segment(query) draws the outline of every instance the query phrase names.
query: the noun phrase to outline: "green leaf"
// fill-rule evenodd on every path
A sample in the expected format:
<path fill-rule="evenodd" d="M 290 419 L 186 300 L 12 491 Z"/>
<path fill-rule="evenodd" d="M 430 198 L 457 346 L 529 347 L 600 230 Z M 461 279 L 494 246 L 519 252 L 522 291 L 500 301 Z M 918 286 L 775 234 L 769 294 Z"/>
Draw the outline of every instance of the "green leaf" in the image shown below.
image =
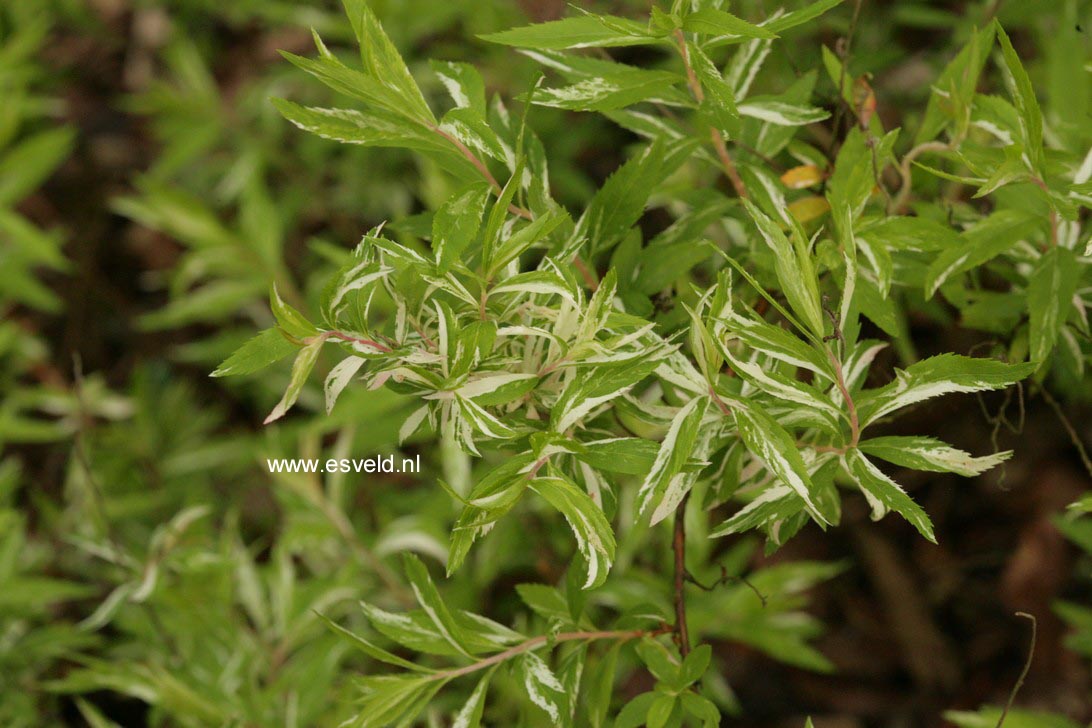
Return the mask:
<path fill-rule="evenodd" d="M 569 716 L 568 707 L 569 699 L 564 687 L 546 663 L 533 652 L 527 651 L 514 660 L 513 671 L 516 678 L 522 685 L 524 691 L 532 703 L 548 715 L 553 726 L 562 726 Z"/>
<path fill-rule="evenodd" d="M 766 27 L 753 25 L 725 11 L 712 7 L 705 7 L 687 15 L 683 22 L 683 30 L 705 35 L 728 36 L 742 39 L 747 38 L 770 39 L 775 38 L 777 34 Z"/>
<path fill-rule="evenodd" d="M 544 243 L 550 234 L 569 219 L 568 213 L 563 211 L 541 215 L 503 240 L 496 242 L 489 253 L 485 256 L 487 277 L 492 278 L 534 245 Z"/>
<path fill-rule="evenodd" d="M 282 51 L 281 55 L 295 66 L 308 73 L 336 92 L 364 102 L 370 107 L 368 111 L 380 118 L 396 120 L 404 124 L 417 124 L 418 120 L 396 92 L 377 78 L 371 77 L 360 71 L 349 68 L 332 56 L 325 56 L 318 59 L 306 58 Z"/>
<path fill-rule="evenodd" d="M 585 713 L 590 728 L 605 728 L 612 698 L 618 657 L 622 644 L 615 644 L 604 656 L 589 676 L 588 680 L 590 684 L 586 686 L 582 693 L 588 704 Z"/>
<path fill-rule="evenodd" d="M 790 488 L 804 503 L 814 519 L 823 525 L 835 522 L 838 515 L 824 501 L 816 497 L 817 493 L 796 443 L 795 438 L 762 409 L 745 401 L 733 402 L 732 412 L 741 438 L 749 451 L 763 462 L 775 477 Z"/>
<path fill-rule="evenodd" d="M 916 137 L 916 143 L 934 139 L 947 124 L 954 123 L 956 137 L 961 139 L 969 124 L 978 79 L 993 46 L 996 26 L 991 24 L 972 35 L 970 40 L 947 66 L 933 85 L 934 90 L 929 99 L 924 117 Z"/>
<path fill-rule="evenodd" d="M 859 445 L 859 449 L 867 454 L 907 468 L 932 472 L 952 472 L 968 477 L 976 476 L 1009 459 L 1013 453 L 1009 451 L 1002 451 L 989 456 L 975 457 L 934 438 L 914 436 L 886 436 L 862 441 Z"/>
<path fill-rule="evenodd" d="M 300 339 L 306 339 L 318 333 L 318 329 L 312 324 L 299 312 L 282 299 L 275 283 L 270 292 L 270 307 L 279 327 L 290 336 Z"/>
<path fill-rule="evenodd" d="M 535 105 L 579 111 L 610 111 L 620 109 L 645 101 L 678 102 L 678 96 L 672 93 L 673 86 L 685 80 L 680 75 L 672 72 L 641 69 L 614 63 L 618 68 L 611 73 L 580 80 L 568 86 L 537 89 L 532 96 Z"/>
<path fill-rule="evenodd" d="M 688 686 L 698 681 L 705 673 L 709 666 L 712 654 L 712 647 L 706 643 L 694 648 L 684 659 L 678 673 L 678 680 L 683 686 Z"/>
<path fill-rule="evenodd" d="M 346 629 L 324 615 L 316 611 L 316 614 L 330 630 L 344 642 L 356 649 L 361 651 L 370 657 L 381 662 L 416 672 L 431 673 L 433 671 L 376 646 L 364 638 Z"/>
<path fill-rule="evenodd" d="M 1012 209 L 1001 209 L 977 223 L 963 234 L 964 242 L 959 247 L 944 249 L 929 266 L 925 282 L 925 298 L 931 298 L 938 288 L 953 277 L 983 264 L 1011 248 L 1036 230 L 1040 221 L 1026 212 Z"/>
<path fill-rule="evenodd" d="M 1050 357 L 1060 332 L 1073 308 L 1073 301 L 1082 269 L 1072 250 L 1059 246 L 1054 246 L 1041 256 L 1030 276 L 1026 295 L 1029 318 L 1030 358 L 1036 362 L 1044 362 Z"/>
<path fill-rule="evenodd" d="M 680 665 L 664 645 L 652 638 L 644 638 L 636 644 L 636 651 L 647 668 L 658 681 L 669 685 L 677 682 L 680 669 Z"/>
<path fill-rule="evenodd" d="M 638 513 L 643 515 L 650 506 L 654 506 L 650 521 L 654 525 L 670 515 L 692 486 L 695 479 L 691 473 L 682 472 L 693 452 L 703 418 L 710 402 L 708 397 L 698 397 L 691 400 L 677 412 L 660 447 L 655 460 L 637 493 Z"/>
<path fill-rule="evenodd" d="M 824 324 L 818 289 L 818 283 L 809 252 L 797 241 L 795 245 L 790 243 L 778 225 L 763 213 L 748 200 L 744 199 L 743 203 L 775 257 L 775 271 L 786 298 L 795 313 L 801 317 L 813 334 L 819 337 L 824 336 Z"/>
<path fill-rule="evenodd" d="M 446 273 L 475 239 L 480 228 L 490 190 L 487 184 L 477 184 L 448 199 L 434 215 L 432 229 L 432 245 L 437 267 L 440 273 Z"/>
<path fill-rule="evenodd" d="M 342 0 L 359 44 L 364 69 L 368 74 L 396 92 L 414 117 L 427 124 L 436 122 L 419 88 L 398 51 L 385 32 L 366 0 Z"/>
<path fill-rule="evenodd" d="M 320 351 L 325 339 L 319 338 L 300 349 L 294 361 L 289 384 L 282 398 L 262 423 L 268 424 L 282 417 L 292 406 L 297 400 L 318 357 Z"/>
<path fill-rule="evenodd" d="M 653 43 L 659 40 L 649 34 L 643 24 L 625 18 L 608 16 L 602 17 L 590 14 L 525 26 L 479 36 L 484 40 L 500 44 L 532 49 L 555 50 L 575 48 L 629 46 Z"/>
<path fill-rule="evenodd" d="M 678 699 L 675 695 L 665 694 L 659 694 L 650 706 L 646 719 L 647 728 L 665 728 L 678 708 Z"/>
<path fill-rule="evenodd" d="M 805 24 L 825 13 L 845 0 L 818 0 L 806 6 L 772 19 L 763 24 L 763 27 L 772 33 L 779 34 L 785 30 Z"/>
<path fill-rule="evenodd" d="M 403 552 L 403 566 L 408 580 L 417 600 L 443 639 L 460 654 L 469 657 L 470 653 L 466 646 L 466 640 L 462 628 L 457 622 L 439 593 L 425 566 L 415 554 Z"/>
<path fill-rule="evenodd" d="M 274 98 L 271 102 L 285 118 L 299 128 L 324 138 L 346 143 L 367 146 L 402 148 L 412 149 L 445 160 L 449 164 L 470 164 L 447 142 L 434 132 L 410 122 L 390 112 L 379 109 L 358 110 L 311 107 L 304 107 L 286 100 Z"/>
<path fill-rule="evenodd" d="M 740 115 L 751 117 L 779 126 L 800 126 L 814 123 L 829 118 L 830 113 L 824 109 L 787 103 L 776 100 L 765 100 L 756 97 L 738 104 L 738 111 Z"/>
<path fill-rule="evenodd" d="M 457 108 L 467 108 L 484 119 L 487 113 L 485 86 L 481 75 L 475 67 L 466 63 L 443 61 L 430 59 L 429 63 L 432 69 L 438 76 L 454 102 Z"/>
<path fill-rule="evenodd" d="M 583 443 L 583 450 L 577 453 L 577 457 L 597 470 L 634 475 L 644 475 L 649 472 L 656 458 L 659 448 L 655 442 L 641 438 L 631 437 L 619 437 Z"/>
<path fill-rule="evenodd" d="M 1033 168 L 1039 168 L 1043 153 L 1043 125 L 1041 111 L 1030 79 L 1000 22 L 994 21 L 1004 60 L 1003 68 L 1006 85 L 1020 116 L 1020 121 L 1025 143 L 1025 151 L 1031 159 Z"/>
<path fill-rule="evenodd" d="M 594 196 L 578 221 L 569 247 L 575 248 L 584 241 L 589 241 L 593 254 L 610 248 L 622 238 L 641 216 L 651 194 L 657 186 L 683 162 L 695 145 L 694 141 L 666 144 L 657 140 L 617 169 Z"/>
<path fill-rule="evenodd" d="M 394 270 L 377 261 L 368 261 L 355 257 L 333 276 L 323 291 L 321 305 L 322 315 L 329 326 L 336 327 L 341 313 L 349 304 L 352 299 L 351 294 L 361 292 L 368 296 L 375 285 L 385 279 Z"/>
<path fill-rule="evenodd" d="M 484 710 L 486 696 L 490 680 L 496 668 L 492 668 L 486 672 L 458 713 L 453 717 L 452 728 L 479 728 Z"/>
<path fill-rule="evenodd" d="M 605 581 L 615 555 L 616 543 L 614 534 L 609 522 L 601 510 L 584 491 L 568 480 L 557 476 L 534 478 L 529 486 L 565 516 L 576 539 L 578 548 L 586 563 L 587 576 L 583 587 L 587 589 L 599 586 Z"/>
<path fill-rule="evenodd" d="M 928 399 L 950 393 L 969 393 L 1003 388 L 1023 379 L 1037 369 L 1038 363 L 1007 364 L 994 359 L 965 357 L 953 354 L 943 354 L 916 362 L 904 370 L 896 370 L 894 381 L 884 387 L 868 390 L 857 397 L 856 402 L 862 428 L 882 417 L 897 410 Z"/>
<path fill-rule="evenodd" d="M 646 724 L 646 720 L 650 707 L 660 694 L 650 691 L 638 695 L 628 702 L 619 713 L 614 724 L 614 728 L 638 728 Z"/>
<path fill-rule="evenodd" d="M 262 369 L 292 353 L 298 348 L 287 340 L 282 332 L 277 328 L 270 328 L 253 337 L 221 363 L 210 376 L 214 377 L 233 376 L 249 374 Z"/>
<path fill-rule="evenodd" d="M 555 620 L 562 623 L 568 623 L 570 619 L 568 605 L 564 595 L 556 588 L 542 584 L 526 583 L 528 584 L 518 584 L 515 588 L 521 599 L 532 611 L 547 620 Z"/>
<path fill-rule="evenodd" d="M 903 491 L 901 487 L 885 475 L 856 449 L 852 449 L 843 456 L 843 464 L 848 475 L 854 479 L 869 503 L 873 520 L 879 520 L 890 510 L 896 511 L 909 522 L 929 541 L 936 542 L 931 521 L 922 509 Z"/>
<path fill-rule="evenodd" d="M 679 695 L 684 711 L 701 720 L 704 728 L 717 728 L 721 723 L 721 714 L 715 703 L 708 699 L 691 691 L 685 691 Z"/>
<path fill-rule="evenodd" d="M 18 146 L 6 151 L 0 161 L 0 206 L 7 205 L 18 201 L 32 191 L 55 169 L 71 150 L 74 138 L 72 130 L 65 128 L 57 128 L 39 133 L 20 142 Z"/>

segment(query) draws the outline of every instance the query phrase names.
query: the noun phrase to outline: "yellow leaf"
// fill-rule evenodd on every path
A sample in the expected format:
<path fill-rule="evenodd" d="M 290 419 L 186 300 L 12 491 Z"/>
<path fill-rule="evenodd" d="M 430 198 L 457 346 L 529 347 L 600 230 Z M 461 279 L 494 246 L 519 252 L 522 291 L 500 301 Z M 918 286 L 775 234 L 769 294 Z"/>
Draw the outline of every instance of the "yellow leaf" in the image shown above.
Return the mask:
<path fill-rule="evenodd" d="M 780 179 L 785 186 L 790 189 L 801 189 L 813 186 L 821 182 L 824 177 L 824 173 L 822 169 L 814 165 L 802 165 L 790 169 L 781 175 Z"/>
<path fill-rule="evenodd" d="M 812 196 L 797 200 L 789 204 L 788 209 L 790 213 L 798 222 L 802 224 L 818 218 L 825 214 L 831 208 L 825 198 L 817 196 Z"/>

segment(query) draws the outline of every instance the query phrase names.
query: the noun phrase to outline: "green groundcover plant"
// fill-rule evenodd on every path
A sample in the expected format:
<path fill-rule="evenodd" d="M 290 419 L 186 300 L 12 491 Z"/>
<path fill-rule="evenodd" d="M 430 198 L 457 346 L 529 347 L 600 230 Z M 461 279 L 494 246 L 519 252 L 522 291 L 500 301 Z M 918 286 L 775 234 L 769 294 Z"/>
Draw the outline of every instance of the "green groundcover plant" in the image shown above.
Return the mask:
<path fill-rule="evenodd" d="M 346 726 L 410 725 L 428 715 L 459 727 L 489 724 L 628 726 L 716 725 L 729 698 L 708 641 L 719 637 L 718 612 L 776 614 L 791 607 L 797 587 L 835 574 L 838 566 L 802 565 L 767 570 L 713 599 L 696 588 L 716 579 L 706 541 L 757 529 L 773 551 L 805 527 L 837 528 L 844 498 L 863 496 L 876 520 L 893 511 L 933 541 L 931 519 L 885 471 L 890 467 L 974 476 L 1005 461 L 1010 451 L 971 455 L 930 436 L 882 436 L 875 429 L 917 404 L 942 395 L 1004 389 L 1031 376 L 1035 391 L 1082 392 L 1089 349 L 1090 236 L 1079 211 L 1092 201 L 1087 67 L 1075 62 L 1055 83 L 1075 94 L 1045 117 L 1028 74 L 1003 27 L 993 20 L 977 30 L 937 78 L 916 132 L 883 128 L 867 75 L 852 75 L 842 54 L 823 48 L 823 73 L 837 95 L 830 110 L 813 101 L 820 71 L 811 71 L 764 95 L 752 92 L 770 49 L 840 3 L 822 0 L 751 23 L 714 0 L 655 5 L 643 20 L 573 10 L 568 18 L 484 35 L 542 65 L 543 76 L 515 100 L 488 96 L 481 75 L 469 64 L 434 60 L 431 69 L 451 97 L 443 110 L 426 95 L 364 1 L 345 0 L 361 56 L 346 62 L 315 34 L 316 53 L 287 60 L 354 103 L 334 109 L 275 99 L 279 112 L 299 128 L 338 143 L 409 149 L 445 172 L 449 190 L 431 210 L 369 230 L 309 311 L 274 287 L 270 299 L 275 322 L 220 365 L 214 376 L 248 375 L 291 355 L 291 382 L 265 422 L 283 419 L 300 396 L 324 349 L 340 357 L 323 379 L 328 409 L 347 388 L 388 389 L 415 401 L 398 432 L 402 441 L 426 434 L 460 455 L 472 478 L 448 473 L 426 497 L 457 503 L 461 512 L 448 529 L 447 575 L 476 568 L 475 553 L 525 509 L 550 512 L 571 531 L 572 562 L 560 582 L 515 587 L 527 610 L 517 623 L 503 624 L 449 602 L 443 581 L 413 554 L 403 560 L 413 606 L 392 610 L 365 602 L 366 632 L 326 619 L 332 632 L 371 659 Z M 554 200 L 547 149 L 533 131 L 536 106 L 599 114 L 639 138 L 631 154 L 576 213 Z M 936 312 L 941 300 L 958 310 L 965 325 L 998 335 L 990 357 L 948 352 L 919 359 L 906 333 L 910 312 Z M 616 694 L 615 676 L 640 664 L 656 679 L 651 689 L 635 696 Z M 632 582 L 633 549 L 670 543 L 670 556 Z M 804 139 L 801 129 L 830 119 L 836 134 L 826 149 Z M 871 373 L 878 356 L 892 344 L 903 363 L 890 378 Z M 979 92 L 985 74 L 1000 80 L 1005 95 Z M 973 190 L 962 203 L 946 197 L 954 187 Z M 1088 615 L 1063 605 L 1066 616 L 1080 623 Z"/>

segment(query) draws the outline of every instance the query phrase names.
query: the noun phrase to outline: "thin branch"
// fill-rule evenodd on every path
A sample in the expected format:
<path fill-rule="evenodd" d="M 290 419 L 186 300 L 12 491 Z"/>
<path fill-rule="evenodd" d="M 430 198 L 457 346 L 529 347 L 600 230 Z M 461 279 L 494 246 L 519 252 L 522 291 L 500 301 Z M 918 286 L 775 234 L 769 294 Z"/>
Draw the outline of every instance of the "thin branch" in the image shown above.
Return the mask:
<path fill-rule="evenodd" d="M 432 131 L 452 144 L 475 168 L 487 182 L 498 197 L 502 191 L 502 187 L 482 160 L 460 140 L 438 126 L 429 126 Z M 509 204 L 508 209 L 511 213 L 529 220 L 533 219 L 533 215 L 530 211 L 513 204 Z"/>
<path fill-rule="evenodd" d="M 593 291 L 597 290 L 599 284 L 594 274 L 579 254 L 573 257 L 572 263 L 582 277 L 587 288 Z"/>
<path fill-rule="evenodd" d="M 851 449 L 857 446 L 860 436 L 860 429 L 859 418 L 855 403 L 848 390 L 846 383 L 842 366 L 838 359 L 828 346 L 827 351 L 828 357 L 834 369 L 836 377 L 836 385 L 845 401 L 850 422 L 851 440 L 846 449 Z"/>
<path fill-rule="evenodd" d="M 352 343 L 359 343 L 376 349 L 384 353 L 391 353 L 392 349 L 389 347 L 371 339 L 352 336 L 339 331 L 326 331 L 319 335 L 324 339 L 333 338 Z"/>
<path fill-rule="evenodd" d="M 573 641 L 592 641 L 610 639 L 626 641 L 640 638 L 657 636 L 669 632 L 670 627 L 657 630 L 603 631 L 581 631 L 562 633 L 552 636 L 546 635 L 535 637 L 499 653 L 462 667 L 437 672 L 430 675 L 428 679 L 434 681 L 451 679 L 476 672 L 524 653 L 538 649 L 549 644 Z"/>
<path fill-rule="evenodd" d="M 723 168 L 737 194 L 741 198 L 748 198 L 748 192 L 728 151 L 723 136 L 715 126 L 709 125 L 709 131 L 710 139 Z M 704 91 L 691 63 L 684 33 L 677 28 L 674 34 L 687 77 L 687 83 L 692 95 L 699 104 L 703 103 L 705 96 Z"/>
<path fill-rule="evenodd" d="M 889 205 L 889 212 L 897 213 L 904 209 L 911 192 L 912 184 L 911 166 L 914 160 L 923 153 L 950 151 L 952 147 L 946 143 L 935 141 L 929 141 L 918 145 L 909 150 L 903 158 L 899 168 L 899 172 L 901 180 L 899 188 L 896 195 Z"/>
<path fill-rule="evenodd" d="M 688 572 L 685 565 L 686 538 L 685 527 L 685 511 L 690 496 L 689 491 L 682 499 L 676 508 L 674 516 L 673 542 L 674 566 L 674 603 L 676 620 L 675 629 L 675 639 L 681 655 L 685 658 L 690 653 L 690 642 L 688 630 L 685 600 L 685 584 L 687 580 Z"/>
<path fill-rule="evenodd" d="M 1026 660 L 1022 670 L 1012 690 L 1009 695 L 1008 700 L 999 717 L 996 728 L 1002 728 L 1004 722 L 1015 700 L 1017 694 L 1024 682 L 1030 670 L 1036 646 L 1037 634 L 1037 620 L 1033 615 L 1023 612 L 1015 612 L 1017 616 L 1030 620 L 1031 624 L 1031 639 Z"/>
<path fill-rule="evenodd" d="M 686 580 L 690 583 L 707 592 L 712 592 L 718 587 L 725 584 L 736 582 L 744 584 L 747 587 L 757 596 L 764 608 L 768 605 L 768 598 L 749 580 L 745 577 L 731 575 L 727 573 L 727 567 L 722 564 L 720 567 L 721 572 L 721 576 L 711 584 L 705 585 L 698 580 L 688 571 L 686 574 Z"/>
<path fill-rule="evenodd" d="M 1042 387 L 1040 391 L 1044 399 L 1054 412 L 1065 429 L 1081 460 L 1087 472 L 1092 476 L 1092 460 L 1079 434 L 1065 413 L 1060 404 L 1046 388 Z"/>

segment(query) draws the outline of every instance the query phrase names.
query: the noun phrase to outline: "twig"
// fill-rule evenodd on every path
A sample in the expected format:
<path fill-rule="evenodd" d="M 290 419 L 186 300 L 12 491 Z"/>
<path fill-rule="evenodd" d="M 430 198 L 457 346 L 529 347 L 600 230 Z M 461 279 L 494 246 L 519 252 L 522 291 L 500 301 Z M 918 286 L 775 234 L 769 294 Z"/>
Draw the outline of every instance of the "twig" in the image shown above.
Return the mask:
<path fill-rule="evenodd" d="M 370 339 L 352 336 L 339 331 L 326 331 L 319 335 L 324 339 L 333 338 L 352 343 L 359 343 L 376 349 L 384 353 L 391 353 L 392 349 L 374 340 Z"/>
<path fill-rule="evenodd" d="M 860 427 L 858 414 L 855 403 L 848 390 L 841 364 L 828 346 L 827 351 L 828 357 L 834 369 L 836 377 L 836 385 L 845 401 L 850 422 L 851 436 L 851 441 L 843 451 L 857 447 L 860 436 Z"/>
<path fill-rule="evenodd" d="M 535 650 L 547 645 L 571 641 L 591 641 L 609 639 L 626 641 L 646 637 L 654 637 L 672 630 L 668 627 L 656 630 L 604 631 L 580 631 L 538 636 L 506 650 L 465 666 L 437 672 L 429 676 L 428 680 L 448 680 L 476 672 L 530 651 Z"/>
<path fill-rule="evenodd" d="M 687 622 L 685 599 L 685 585 L 688 574 L 685 564 L 686 535 L 685 530 L 685 512 L 689 497 L 689 491 L 682 499 L 676 508 L 674 518 L 673 544 L 674 564 L 674 601 L 676 621 L 675 628 L 675 640 L 681 655 L 685 658 L 690 653 L 690 643 Z"/>
<path fill-rule="evenodd" d="M 593 291 L 597 290 L 599 284 L 594 274 L 579 254 L 573 257 L 572 263 L 579 273 L 588 289 Z"/>
<path fill-rule="evenodd" d="M 996 728 L 1002 728 L 1004 722 L 1013 704 L 1018 692 L 1023 685 L 1026 678 L 1030 670 L 1036 646 L 1037 634 L 1037 620 L 1033 615 L 1023 612 L 1016 612 L 1014 615 L 1030 620 L 1032 627 L 1031 638 L 1026 661 L 1020 674 L 1008 697 L 1008 700 L 999 717 Z"/>
<path fill-rule="evenodd" d="M 895 197 L 890 203 L 888 212 L 897 213 L 904 208 L 911 192 L 912 179 L 911 166 L 914 160 L 923 153 L 949 151 L 953 148 L 948 144 L 936 141 L 929 141 L 918 145 L 909 150 L 903 158 L 899 170 L 901 180 L 899 188 Z"/>
<path fill-rule="evenodd" d="M 475 168 L 489 184 L 495 194 L 500 195 L 502 187 L 482 160 L 460 140 L 438 126 L 429 126 L 432 131 L 452 144 Z M 513 204 L 509 204 L 508 209 L 511 213 L 523 218 L 530 220 L 534 217 L 530 211 Z"/>
<path fill-rule="evenodd" d="M 726 175 L 740 198 L 748 198 L 748 192 L 728 151 L 722 134 L 715 126 L 709 125 L 709 136 Z M 684 33 L 677 28 L 674 34 L 685 69 L 689 88 L 693 96 L 700 106 L 705 97 L 704 92 L 691 63 Z"/>
<path fill-rule="evenodd" d="M 1044 399 L 1052 409 L 1064 427 L 1078 453 L 1082 463 L 1090 475 L 1092 475 L 1092 460 L 1081 439 L 1079 434 L 1064 412 L 1060 404 L 1046 388 L 1042 387 L 1040 391 Z"/>
<path fill-rule="evenodd" d="M 709 585 L 706 585 L 697 580 L 688 570 L 686 574 L 686 580 L 690 583 L 707 592 L 712 592 L 719 586 L 733 582 L 738 582 L 744 584 L 758 597 L 764 609 L 768 605 L 768 598 L 749 580 L 745 577 L 731 575 L 727 573 L 727 567 L 720 564 L 721 575 L 716 581 Z"/>

